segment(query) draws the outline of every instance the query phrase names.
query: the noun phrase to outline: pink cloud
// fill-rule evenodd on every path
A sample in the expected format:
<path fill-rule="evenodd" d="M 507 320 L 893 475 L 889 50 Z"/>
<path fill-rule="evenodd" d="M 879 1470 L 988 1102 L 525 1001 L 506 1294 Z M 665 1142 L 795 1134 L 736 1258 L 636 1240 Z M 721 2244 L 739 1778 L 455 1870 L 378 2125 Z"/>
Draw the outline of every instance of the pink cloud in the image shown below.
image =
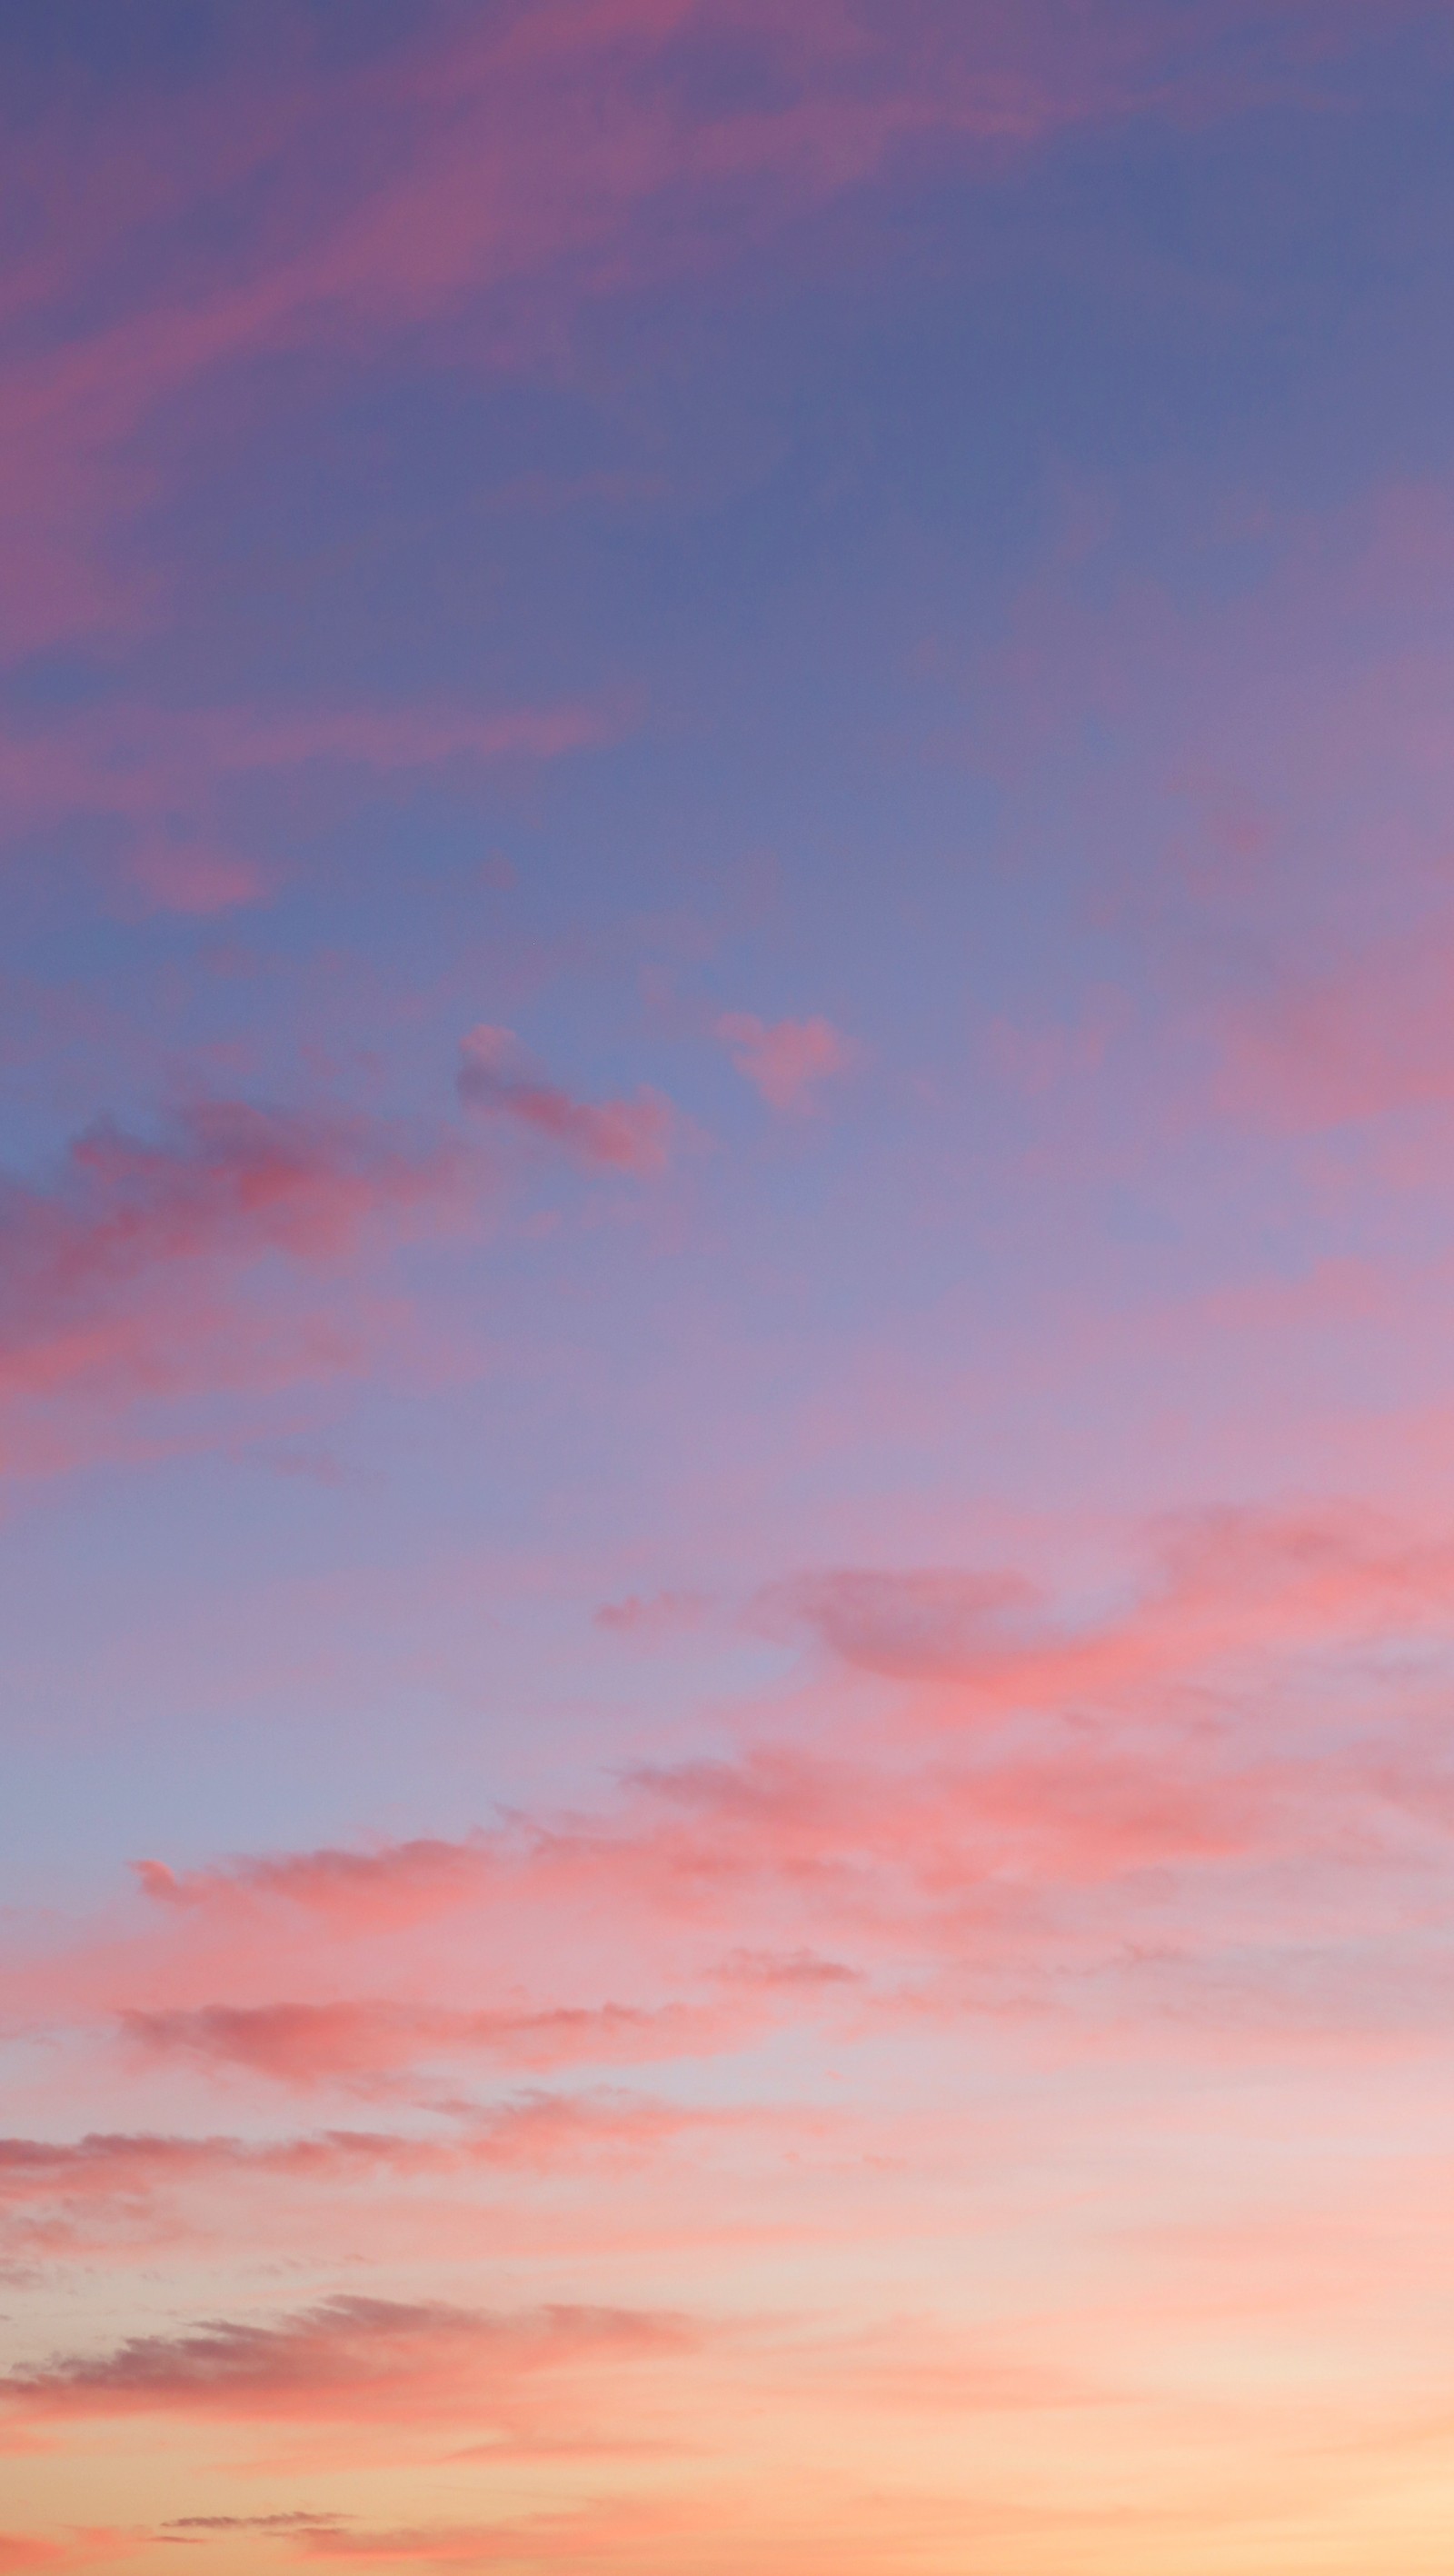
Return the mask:
<path fill-rule="evenodd" d="M 546 2169 L 583 2156 L 638 2152 L 707 2124 L 713 2116 L 634 2093 L 600 2089 L 576 2093 L 525 2092 L 487 2110 L 472 2111 L 449 2138 L 428 2138 L 400 2133 L 336 2129 L 281 2139 L 94 2132 L 72 2142 L 0 2136 L 0 2202 L 15 2205 L 60 2194 L 89 2201 L 128 2197 L 194 2180 L 275 2175 L 328 2186 L 383 2172 L 446 2174 L 495 2164 Z M 798 1974 L 797 1963 L 787 1962 L 771 1973 Z M 814 1962 L 814 1973 L 840 1973 Z"/>
<path fill-rule="evenodd" d="M 447 2063 L 477 2057 L 513 2067 L 546 2068 L 582 2062 L 634 2063 L 707 2050 L 720 2042 L 722 2016 L 672 2003 L 655 2009 L 621 2005 L 562 2005 L 535 2011 L 464 2011 L 432 2005 L 374 2001 L 297 2002 L 125 2012 L 120 2023 L 127 2039 L 150 2057 L 181 2056 L 214 2067 L 237 2067 L 302 2090 L 330 2083 L 371 2092 L 392 2076 L 435 2062 Z"/>
<path fill-rule="evenodd" d="M 121 823 L 129 837 L 122 864 L 130 884 L 155 908 L 206 915 L 258 900 L 268 889 L 269 871 L 226 845 L 225 792 L 231 781 L 319 773 L 345 782 L 439 769 L 477 771 L 505 762 L 544 762 L 597 746 L 622 730 L 621 708 L 584 702 L 494 709 L 444 703 L 415 707 L 317 707 L 298 712 L 239 707 L 167 710 L 127 702 L 0 734 L 0 787 L 11 832 L 84 816 Z"/>
<path fill-rule="evenodd" d="M 726 1014 L 716 1022 L 716 1032 L 728 1046 L 737 1067 L 771 1107 L 781 1112 L 800 1111 L 810 1106 L 815 1087 L 830 1076 L 847 1071 L 854 1061 L 854 1048 L 820 1016 L 799 1022 L 786 1020 L 770 1026 L 749 1014 Z"/>
<path fill-rule="evenodd" d="M 1218 1019 L 1223 1061 L 1218 1086 L 1219 1104 L 1235 1116 L 1284 1135 L 1310 1134 L 1433 1109 L 1447 1113 L 1454 1089 L 1454 934 L 1443 922 L 1410 941 L 1370 941 L 1320 975 L 1290 971 L 1269 994 L 1231 1002 Z"/>
<path fill-rule="evenodd" d="M 586 1170 L 652 1177 L 666 1169 L 673 1129 L 671 1105 L 645 1088 L 632 1101 L 581 1102 L 533 1072 L 520 1054 L 511 1031 L 482 1025 L 466 1036 L 458 1084 L 465 1105 L 504 1118 L 561 1149 Z"/>
<path fill-rule="evenodd" d="M 496 1846 L 487 1834 L 479 1831 L 457 1842 L 427 1837 L 368 1850 L 325 1848 L 308 1853 L 244 1858 L 230 1865 L 178 1876 L 160 1862 L 145 1860 L 135 1865 L 142 1893 L 161 1904 L 192 1906 L 251 1891 L 263 1896 L 281 1896 L 292 1903 L 373 1928 L 419 1920 L 468 1900 L 500 1868 Z"/>
<path fill-rule="evenodd" d="M 342 2296 L 269 2325 L 217 2320 L 182 2334 L 131 2337 L 108 2353 L 74 2355 L 0 2374 L 0 2410 L 45 2419 L 197 2411 L 234 2418 L 399 2423 L 510 2418 L 528 2384 L 541 2375 L 676 2358 L 700 2339 L 682 2318 L 660 2313 L 558 2305 L 518 2314 L 493 2313 L 446 2304 Z"/>
<path fill-rule="evenodd" d="M 124 557 L 116 536 L 161 481 L 147 438 L 168 409 L 222 370 L 302 346 L 371 347 L 423 322 L 471 319 L 468 347 L 479 365 L 526 363 L 582 302 L 730 261 L 849 191 L 873 184 L 932 147 L 989 164 L 1074 128 L 1139 111 L 1168 116 L 1307 85 L 1302 16 L 1281 12 L 1250 70 L 1224 58 L 1248 13 L 1220 6 L 1179 27 L 1133 1 L 1089 15 L 1042 0 L 974 11 L 920 3 L 880 22 L 839 0 L 785 13 L 743 0 L 688 7 L 642 5 L 509 12 L 399 44 L 385 60 L 328 76 L 254 49 L 188 96 L 183 149 L 159 100 L 49 119 L 25 155 L 26 184 L 48 218 L 45 245 L 19 264 L 11 295 L 32 326 L 3 365 L 0 449 L 0 625 L 15 650 L 157 614 L 159 587 Z M 752 46 L 770 74 L 763 103 L 735 99 L 709 78 L 715 47 Z M 146 241 L 147 295 L 118 289 L 117 243 Z M 56 168 L 95 172 L 50 234 Z M 1357 11 L 1319 12 L 1322 47 L 1357 37 Z M 246 222 L 210 220 L 220 202 L 250 208 Z"/>
<path fill-rule="evenodd" d="M 1077 1625 L 1054 1618 L 1026 1579 L 1014 1573 L 842 1572 L 778 1587 L 763 1599 L 767 1615 L 803 1617 L 846 1661 L 888 1676 L 963 1684 L 992 1710 L 1090 1699 L 1121 1706 L 1167 1677 L 1260 1649 L 1294 1651 L 1323 1637 L 1439 1624 L 1449 1557 L 1445 1541 L 1411 1541 L 1372 1514 L 1333 1511 L 1286 1513 L 1228 1509 L 1170 1518 L 1160 1526 L 1154 1567 L 1139 1596 L 1126 1607 Z"/>
<path fill-rule="evenodd" d="M 279 1364 L 257 1309 L 244 1328 L 229 1308 L 227 1282 L 274 1257 L 302 1272 L 343 1266 L 370 1236 L 399 1230 L 451 1184 L 454 1158 L 438 1144 L 422 1152 L 357 1117 L 264 1109 L 233 1100 L 186 1105 L 154 1141 L 102 1124 L 76 1138 L 50 1188 L 13 1180 L 0 1184 L 0 1411 L 8 1415 L 12 1464 L 46 1451 L 31 1426 L 35 1407 L 65 1399 L 103 1420 L 145 1394 L 272 1371 Z M 303 1364 L 313 1371 L 346 1362 L 347 1342 L 335 1319 L 302 1348 Z"/>
<path fill-rule="evenodd" d="M 777 1589 L 770 1615 L 804 1625 L 828 1647 L 833 1749 L 768 1736 L 727 1754 L 638 1768 L 594 1814 L 522 1816 L 492 1835 L 235 1862 L 176 1881 L 153 1864 L 160 1946 L 136 1953 L 124 2026 L 156 2060 L 367 2090 L 454 2063 L 626 2063 L 734 2049 L 776 2026 L 875 2014 L 887 1994 L 949 1962 L 988 1993 L 1007 1975 L 1048 1997 L 1067 1962 L 1108 1941 L 1129 1954 L 1150 1924 L 1187 1913 L 1216 1951 L 1218 1894 L 1257 1872 L 1305 1873 L 1308 1890 L 1342 1838 L 1351 1908 L 1418 1852 L 1442 1851 L 1454 1793 L 1411 1702 L 1406 1725 L 1343 1688 L 1344 1736 L 1335 1755 L 1319 1736 L 1322 1670 L 1376 1671 L 1387 1648 L 1426 1654 L 1448 1640 L 1450 1549 L 1360 1516 L 1220 1513 L 1164 1524 L 1144 1579 L 1089 1613 L 1058 1610 L 1023 1577 L 943 1571 L 824 1575 Z M 316 1984 L 277 1985 L 296 1946 L 286 1920 L 300 1904 L 317 1918 Z M 408 1992 L 375 2000 L 349 1963 L 353 1945 L 379 1941 Z M 82 1992 L 110 1969 L 104 1959 L 36 1985 L 37 1998 Z M 611 1984 L 580 1992 L 582 1957 Z M 1276 1708 L 1272 1735 L 1242 1715 Z"/>
<path fill-rule="evenodd" d="M 534 2186 L 610 2176 L 616 2189 L 640 2174 L 663 2175 L 681 2155 L 742 2134 L 749 2115 L 679 2105 L 613 2086 L 574 2092 L 527 2091 L 479 2110 L 456 2104 L 444 2134 L 337 2128 L 279 2137 L 98 2132 L 65 2142 L 29 2137 L 0 2138 L 0 2262 L 16 2267 L 91 2259 L 125 2263 L 192 2245 L 203 2247 L 262 2225 L 318 2247 L 321 2229 L 337 2218 L 350 2228 L 366 2210 L 380 2231 L 387 2213 L 402 2227 L 421 2184 L 447 2244 L 451 2220 L 466 2220 L 482 2184 L 507 2185 L 516 2196 Z"/>
<path fill-rule="evenodd" d="M 694 1593 L 670 1591 L 643 1598 L 632 1594 L 616 1602 L 602 1604 L 594 1613 L 594 1624 L 609 1633 L 654 1642 L 671 1634 L 699 1626 L 708 1607 L 702 1596 Z"/>
<path fill-rule="evenodd" d="M 158 910 L 205 918 L 262 901 L 268 892 L 267 880 L 256 866 L 198 842 L 146 841 L 132 854 L 128 875 L 147 905 Z"/>

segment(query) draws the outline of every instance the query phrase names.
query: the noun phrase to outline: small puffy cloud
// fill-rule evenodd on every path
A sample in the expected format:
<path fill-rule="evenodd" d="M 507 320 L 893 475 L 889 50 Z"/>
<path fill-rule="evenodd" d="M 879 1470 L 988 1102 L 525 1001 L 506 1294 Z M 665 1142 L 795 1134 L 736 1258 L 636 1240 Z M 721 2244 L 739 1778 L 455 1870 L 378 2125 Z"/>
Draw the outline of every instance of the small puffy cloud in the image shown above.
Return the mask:
<path fill-rule="evenodd" d="M 811 1106 L 814 1088 L 826 1078 L 847 1071 L 855 1059 L 855 1048 L 823 1017 L 767 1024 L 751 1014 L 729 1013 L 718 1019 L 715 1032 L 726 1044 L 738 1070 L 754 1085 L 768 1105 L 779 1112 L 801 1111 Z"/>

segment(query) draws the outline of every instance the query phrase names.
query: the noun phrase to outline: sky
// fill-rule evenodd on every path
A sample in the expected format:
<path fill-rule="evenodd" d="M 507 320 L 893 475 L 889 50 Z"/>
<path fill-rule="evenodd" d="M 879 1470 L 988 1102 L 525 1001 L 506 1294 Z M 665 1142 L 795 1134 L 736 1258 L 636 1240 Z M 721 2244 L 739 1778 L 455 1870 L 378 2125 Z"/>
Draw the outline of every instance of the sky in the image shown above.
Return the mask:
<path fill-rule="evenodd" d="M 42 0 L 0 0 L 0 1073 L 0 1779 L 0 2576 L 432 2576 L 1445 2576 L 1454 2499 L 1454 1962 L 1454 12 L 1445 0 Z"/>

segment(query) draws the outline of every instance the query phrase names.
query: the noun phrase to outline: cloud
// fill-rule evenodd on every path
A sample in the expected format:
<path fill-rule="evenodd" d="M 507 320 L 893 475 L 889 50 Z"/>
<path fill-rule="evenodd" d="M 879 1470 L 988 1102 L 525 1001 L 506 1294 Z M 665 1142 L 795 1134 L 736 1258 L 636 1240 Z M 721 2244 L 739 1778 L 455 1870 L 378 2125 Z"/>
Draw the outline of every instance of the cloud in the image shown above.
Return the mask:
<path fill-rule="evenodd" d="M 59 2537 L 53 2528 L 46 2535 L 0 2531 L 0 2576 L 72 2576 L 72 2571 L 95 2569 L 108 2576 L 120 2561 L 140 2554 L 144 2534 L 116 2528 L 75 2529 Z"/>
<path fill-rule="evenodd" d="M 103 1417 L 146 1395 L 274 1373 L 323 1373 L 348 1363 L 348 1340 L 338 1318 L 290 1340 L 283 1314 L 260 1298 L 244 1324 L 228 1303 L 228 1282 L 269 1262 L 300 1273 L 343 1266 L 369 1233 L 393 1228 L 444 1191 L 455 1160 L 442 1146 L 418 1150 L 361 1117 L 266 1108 L 231 1099 L 187 1104 L 151 1139 L 102 1122 L 75 1138 L 49 1185 L 0 1177 L 0 1423 L 8 1416 L 12 1463 L 46 1455 L 44 1440 L 24 1430 L 27 1408 L 64 1398 Z"/>
<path fill-rule="evenodd" d="M 939 1673 L 972 1674 L 998 1665 L 1040 1634 L 1043 1606 L 1033 1586 L 1018 1573 L 936 1569 L 898 1573 L 846 1570 L 777 1586 L 762 1598 L 769 1617 L 783 1612 L 807 1621 L 844 1660 L 892 1677 L 919 1678 Z"/>
<path fill-rule="evenodd" d="M 594 1625 L 611 1634 L 631 1637 L 646 1644 L 678 1632 L 699 1627 L 709 1606 L 703 1596 L 693 1592 L 667 1591 L 645 1598 L 634 1595 L 598 1607 L 593 1615 Z"/>
<path fill-rule="evenodd" d="M 306 2509 L 255 2515 L 206 2514 L 175 2517 L 161 2526 L 165 2532 L 214 2533 L 256 2531 L 287 2536 L 337 2530 L 352 2517 L 336 2513 L 310 2513 Z"/>
<path fill-rule="evenodd" d="M 0 1199 L 0 1248 L 4 1255 L 5 1315 L 43 1301 L 50 1307 L 83 1303 L 95 1283 L 122 1283 L 164 1262 L 195 1259 L 217 1251 L 278 1252 L 297 1260 L 331 1259 L 352 1246 L 362 1222 L 383 1203 L 418 1195 L 432 1175 L 361 1120 L 317 1117 L 219 1101 L 198 1103 L 178 1111 L 172 1134 L 151 1142 L 101 1124 L 74 1140 L 59 1180 L 48 1194 L 9 1180 Z"/>
<path fill-rule="evenodd" d="M 742 2130 L 748 2115 L 705 2110 L 608 2085 L 575 2092 L 525 2091 L 484 2107 L 453 2103 L 444 2133 L 334 2128 L 278 2137 L 95 2132 L 76 2140 L 0 2137 L 0 2256 L 20 2268 L 89 2259 L 150 2260 L 183 2244 L 212 2245 L 239 2227 L 287 2232 L 316 2247 L 323 2217 L 368 2211 L 376 2228 L 386 2202 L 403 2222 L 421 2185 L 447 2230 L 449 2212 L 467 2213 L 485 2181 L 518 2191 L 562 2177 L 625 2176 L 668 2164 L 681 2146 L 697 2149 Z"/>
<path fill-rule="evenodd" d="M 469 1107 L 513 1121 L 526 1131 L 558 1147 L 585 1170 L 651 1177 L 666 1169 L 674 1127 L 670 1104 L 644 1088 L 633 1101 L 581 1102 L 532 1071 L 518 1050 L 511 1031 L 482 1025 L 465 1038 L 458 1084 L 461 1099 Z"/>
<path fill-rule="evenodd" d="M 217 2004 L 189 2010 L 129 2010 L 120 2017 L 126 2039 L 149 2055 L 189 2057 L 211 2066 L 242 2068 L 299 2089 L 338 2083 L 367 2091 L 403 2070 L 479 2056 L 504 2065 L 537 2068 L 592 2062 L 629 2063 L 693 2053 L 718 2035 L 712 2015 L 680 2006 L 559 2006 L 531 2012 L 461 2011 L 438 2006 L 361 2001 L 332 2003 L 285 2002 L 243 2006 Z"/>
<path fill-rule="evenodd" d="M 208 918 L 262 901 L 269 890 L 267 877 L 258 866 L 199 840 L 148 836 L 132 851 L 129 873 L 131 881 L 151 909 Z"/>
<path fill-rule="evenodd" d="M 446 2136 L 335 2129 L 279 2139 L 95 2131 L 70 2142 L 0 2135 L 0 2206 L 63 2196 L 68 2202 L 131 2199 L 190 2182 L 275 2177 L 332 2187 L 389 2173 L 446 2176 L 492 2166 L 547 2169 L 585 2157 L 643 2152 L 678 2135 L 710 2125 L 712 2115 L 613 2088 L 567 2094 L 529 2091 L 488 2108 L 457 2112 L 454 2132 Z M 752 1964 L 741 1973 L 770 1973 Z M 794 1963 L 786 1962 L 779 1973 L 795 1973 Z"/>
<path fill-rule="evenodd" d="M 807 1949 L 786 1953 L 738 1950 L 722 1961 L 717 1973 L 727 1980 L 755 1986 L 806 1988 L 860 1983 L 859 1972 L 840 1961 L 825 1958 Z"/>
<path fill-rule="evenodd" d="M 125 2034 L 128 2078 L 184 2077 L 449 2107 L 476 2069 L 616 2068 L 720 2058 L 789 2032 L 851 2042 L 897 2023 L 980 2014 L 1222 2030 L 1421 2027 L 1445 2005 L 1416 1956 L 1393 1966 L 1447 1868 L 1454 1776 L 1429 1706 L 1454 1644 L 1451 1543 L 1352 1512 L 1201 1512 L 1158 1524 L 1137 1575 L 1067 1603 L 1015 1572 L 847 1570 L 780 1588 L 772 1612 L 828 1649 L 793 1708 L 822 1714 L 812 1737 L 760 1710 L 750 1737 L 722 1751 L 637 1765 L 583 1809 L 522 1814 L 494 1833 L 238 1859 L 173 1880 L 159 1865 L 136 1939 L 90 1936 L 12 1979 L 13 2010 L 92 2047 L 105 2029 Z M 182 2149 L 152 2149 L 139 2193 L 348 2178 L 540 2170 L 658 2151 L 673 2134 L 656 2112 L 542 2096 L 416 2145 L 341 2131 L 271 2149 L 271 2169 L 223 2154 L 189 2178 Z M 140 2149 L 98 2144 L 50 2176 L 31 2150 L 0 2153 L 0 2191 L 37 2210 L 103 2190 Z M 1368 1936 L 1365 1967 L 1329 1968 Z M 1243 1957 L 1249 1921 L 1259 1925 L 1255 1975 Z"/>
<path fill-rule="evenodd" d="M 498 1841 L 479 1830 L 456 1841 L 425 1837 L 364 1850 L 326 1847 L 307 1853 L 247 1857 L 204 1871 L 177 1875 L 160 1862 L 146 1859 L 134 1865 L 142 1893 L 160 1904 L 187 1907 L 254 1893 L 345 1919 L 354 1914 L 371 1927 L 417 1921 L 467 1900 L 501 1869 Z"/>
<path fill-rule="evenodd" d="M 495 2566 L 543 2570 L 586 2565 L 631 2570 L 644 2566 L 679 2567 L 683 2547 L 692 2547 L 707 2529 L 721 2530 L 720 2518 L 682 2502 L 616 2498 L 558 2511 L 551 2510 L 479 2524 L 418 2524 L 391 2528 L 361 2528 L 349 2522 L 323 2527 L 304 2537 L 304 2554 L 310 2558 L 467 2571 Z"/>
<path fill-rule="evenodd" d="M 8 836 L 82 818 L 117 824 L 125 834 L 120 863 L 133 888 L 156 908 L 206 916 L 256 901 L 269 888 L 271 867 L 229 844 L 229 792 L 237 783 L 318 774 L 362 790 L 383 777 L 406 777 L 431 769 L 476 771 L 510 761 L 541 762 L 597 746 L 621 731 L 621 710 L 588 701 L 484 710 L 451 702 L 416 706 L 167 708 L 114 700 L 84 713 L 0 729 L 0 794 Z"/>
<path fill-rule="evenodd" d="M 104 2353 L 74 2355 L 0 2374 L 0 2409 L 41 2419 L 176 2412 L 289 2420 L 387 2423 L 510 2417 L 528 2384 L 543 2375 L 677 2358 L 701 2341 L 700 2331 L 678 2315 L 622 2308 L 551 2305 L 512 2314 L 446 2304 L 338 2295 L 272 2324 L 213 2320 L 178 2335 L 136 2335 Z"/>
<path fill-rule="evenodd" d="M 1447 1134 L 1447 1112 L 1454 1099 L 1454 1035 L 1451 1031 L 1451 1002 L 1454 998 L 1454 937 L 1443 924 L 1407 942 L 1370 941 L 1321 976 L 1292 971 L 1269 994 L 1241 997 L 1218 1015 L 1217 1032 L 1223 1059 L 1217 1083 L 1217 1105 L 1240 1120 L 1284 1136 L 1310 1135 L 1430 1110 L 1442 1112 L 1438 1133 Z"/>
<path fill-rule="evenodd" d="M 1252 1651 L 1293 1652 L 1334 1636 L 1438 1624 L 1454 1555 L 1448 1542 L 1413 1542 L 1373 1514 L 1332 1509 L 1285 1512 L 1227 1508 L 1169 1516 L 1159 1524 L 1150 1573 L 1137 1594 L 1076 1622 L 1056 1615 L 1031 1584 L 1016 1572 L 842 1571 L 775 1586 L 762 1599 L 767 1619 L 800 1617 L 846 1662 L 889 1677 L 961 1685 L 990 1709 L 1081 1704 L 1123 1705 L 1137 1692 Z"/>
<path fill-rule="evenodd" d="M 716 1022 L 716 1033 L 727 1044 L 739 1071 L 752 1083 L 770 1106 L 781 1112 L 802 1111 L 811 1105 L 815 1087 L 828 1077 L 848 1070 L 855 1059 L 855 1049 L 823 1017 L 767 1024 L 749 1014 L 726 1014 Z"/>
<path fill-rule="evenodd" d="M 527 365 L 585 305 L 731 265 L 848 195 L 921 167 L 930 151 L 988 170 L 1066 131 L 1139 112 L 1173 118 L 1305 89 L 1335 47 L 1358 39 L 1367 12 L 1318 10 L 1320 60 L 1308 47 L 1304 13 L 1216 7 L 1168 16 L 1135 0 L 1089 13 L 1044 0 L 965 10 L 930 0 L 879 17 L 839 0 L 783 12 L 752 0 L 642 0 L 434 18 L 353 66 L 311 64 L 298 44 L 281 53 L 229 20 L 222 53 L 205 45 L 177 115 L 172 88 L 127 80 L 101 105 L 69 91 L 29 102 L 21 188 L 46 221 L 9 290 L 19 330 L 0 370 L 0 631 L 12 652 L 154 619 L 162 585 L 117 538 L 160 487 L 159 434 L 209 382 L 298 351 L 377 354 L 427 324 L 447 324 L 477 366 Z M 721 76 L 724 59 L 758 67 L 746 88 Z M 75 171 L 96 173 L 69 201 Z"/>

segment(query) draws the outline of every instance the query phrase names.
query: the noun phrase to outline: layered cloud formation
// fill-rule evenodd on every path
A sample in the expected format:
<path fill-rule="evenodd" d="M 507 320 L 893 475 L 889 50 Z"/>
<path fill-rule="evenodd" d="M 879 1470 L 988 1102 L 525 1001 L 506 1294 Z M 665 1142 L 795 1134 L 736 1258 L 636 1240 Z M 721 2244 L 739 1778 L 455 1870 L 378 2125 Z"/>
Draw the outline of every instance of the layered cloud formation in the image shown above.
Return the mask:
<path fill-rule="evenodd" d="M 0 1456 L 6 1624 L 0 2576 L 158 2576 L 185 2551 L 223 2576 L 328 2566 L 616 2575 L 1425 2576 L 1447 2544 L 1440 2238 L 1454 2107 L 1445 2061 L 1454 1826 L 1450 897 L 1449 21 L 1426 0 L 984 0 L 431 0 L 406 15 L 284 0 L 260 13 L 71 3 L 0 25 L 8 245 L 0 289 L 0 838 L 9 902 L 0 987 Z"/>

